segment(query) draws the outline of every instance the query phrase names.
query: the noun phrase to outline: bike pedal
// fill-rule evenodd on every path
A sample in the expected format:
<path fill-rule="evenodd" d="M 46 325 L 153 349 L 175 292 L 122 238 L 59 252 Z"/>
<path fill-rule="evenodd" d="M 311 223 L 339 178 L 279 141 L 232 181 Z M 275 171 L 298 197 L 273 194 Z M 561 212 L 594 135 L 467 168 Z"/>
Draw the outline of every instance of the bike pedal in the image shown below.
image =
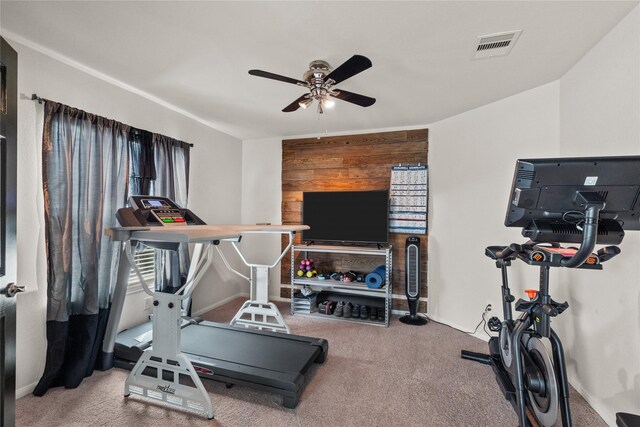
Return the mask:
<path fill-rule="evenodd" d="M 502 329 L 502 324 L 499 318 L 494 316 L 489 319 L 487 323 L 489 329 L 494 332 L 498 332 Z"/>

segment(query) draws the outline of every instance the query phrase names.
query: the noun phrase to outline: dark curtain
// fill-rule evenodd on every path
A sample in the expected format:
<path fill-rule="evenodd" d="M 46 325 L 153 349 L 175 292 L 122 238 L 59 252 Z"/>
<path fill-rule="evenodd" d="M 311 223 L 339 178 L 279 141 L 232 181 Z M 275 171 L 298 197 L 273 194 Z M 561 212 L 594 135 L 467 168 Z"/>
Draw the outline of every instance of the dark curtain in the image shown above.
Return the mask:
<path fill-rule="evenodd" d="M 156 178 L 151 184 L 151 195 L 167 197 L 174 201 L 181 207 L 186 207 L 188 198 L 188 184 L 190 161 L 190 144 L 163 135 L 153 134 L 153 150 L 156 173 Z M 173 292 L 185 283 L 189 265 L 189 255 L 187 245 L 182 244 L 178 251 L 156 251 L 156 290 L 164 292 Z"/>
<path fill-rule="evenodd" d="M 153 145 L 153 134 L 147 131 L 134 129 L 131 133 L 129 145 L 130 155 L 130 170 L 129 195 L 150 195 L 152 182 L 156 179 L 155 163 Z"/>
<path fill-rule="evenodd" d="M 43 138 L 43 181 L 48 272 L 47 338 L 48 342 L 45 371 L 33 393 L 40 396 L 53 386 L 77 387 L 83 378 L 92 374 L 103 339 L 109 310 L 111 277 L 114 264 L 111 241 L 104 236 L 104 228 L 115 226 L 115 210 L 125 206 L 128 180 L 128 146 L 130 128 L 126 125 L 47 100 L 45 107 Z"/>

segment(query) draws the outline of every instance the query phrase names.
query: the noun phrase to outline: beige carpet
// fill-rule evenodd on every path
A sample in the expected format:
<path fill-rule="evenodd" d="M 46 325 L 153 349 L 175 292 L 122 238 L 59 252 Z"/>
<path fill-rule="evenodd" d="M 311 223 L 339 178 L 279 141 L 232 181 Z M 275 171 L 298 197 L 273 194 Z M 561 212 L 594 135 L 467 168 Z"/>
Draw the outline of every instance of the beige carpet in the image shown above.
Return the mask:
<path fill-rule="evenodd" d="M 326 338 L 329 342 L 329 357 L 323 365 L 314 365 L 309 372 L 306 387 L 296 409 L 283 409 L 280 396 L 239 386 L 228 389 L 221 383 L 204 381 L 214 406 L 215 420 L 207 421 L 204 417 L 165 407 L 140 397 L 123 398 L 123 384 L 128 372 L 116 369 L 105 372 L 96 372 L 76 389 L 52 389 L 43 397 L 27 396 L 17 401 L 17 425 L 22 426 L 352 426 L 364 427 L 383 426 L 516 426 L 517 420 L 514 411 L 501 395 L 491 367 L 460 359 L 460 349 L 485 352 L 486 343 L 448 327 L 431 322 L 426 327 L 405 326 L 394 317 L 389 328 L 289 315 L 287 305 L 281 305 L 281 311 L 294 334 Z M 573 389 L 571 400 L 574 426 L 605 426 L 604 422 Z M 243 301 L 237 300 L 203 316 L 208 320 L 228 322 Z"/>

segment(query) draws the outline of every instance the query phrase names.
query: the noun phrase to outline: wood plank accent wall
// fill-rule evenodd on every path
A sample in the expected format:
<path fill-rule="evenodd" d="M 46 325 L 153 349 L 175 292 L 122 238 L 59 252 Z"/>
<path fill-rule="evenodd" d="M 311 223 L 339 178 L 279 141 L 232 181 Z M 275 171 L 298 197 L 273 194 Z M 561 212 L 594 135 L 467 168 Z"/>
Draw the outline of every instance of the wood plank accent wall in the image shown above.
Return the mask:
<path fill-rule="evenodd" d="M 377 190 L 390 188 L 391 166 L 417 164 L 427 165 L 428 153 L 428 129 L 386 132 L 343 136 L 282 140 L 282 224 L 300 224 L 302 220 L 302 195 L 304 191 Z M 393 233 L 388 235 L 393 246 L 393 269 L 392 273 L 393 293 L 403 297 L 394 299 L 393 308 L 401 310 L 407 310 L 405 291 L 404 251 L 406 238 L 410 235 Z M 363 269 L 376 263 L 380 264 L 381 258 L 370 260 L 368 264 L 366 260 L 348 260 L 340 255 L 333 255 L 333 263 L 326 256 L 317 257 L 319 269 L 332 267 L 343 271 Z M 421 242 L 421 298 L 427 298 L 427 248 L 428 240 L 426 235 L 419 235 Z M 290 283 L 290 253 L 281 262 L 282 269 L 281 280 L 283 284 Z M 281 289 L 281 297 L 289 297 L 290 289 L 284 285 Z M 419 311 L 426 314 L 426 302 L 420 302 Z M 301 232 L 296 237 L 295 244 L 301 244 Z"/>

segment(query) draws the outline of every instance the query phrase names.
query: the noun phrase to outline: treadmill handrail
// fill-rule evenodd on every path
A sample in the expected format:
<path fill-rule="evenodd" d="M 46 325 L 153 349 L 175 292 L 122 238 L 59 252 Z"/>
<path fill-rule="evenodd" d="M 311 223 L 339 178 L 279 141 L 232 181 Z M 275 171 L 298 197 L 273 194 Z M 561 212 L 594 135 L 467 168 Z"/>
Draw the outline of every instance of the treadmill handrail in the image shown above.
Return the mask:
<path fill-rule="evenodd" d="M 250 277 L 247 276 L 237 270 L 230 265 L 226 258 L 226 257 L 223 252 L 218 245 L 217 247 L 216 245 L 216 249 L 220 256 L 225 266 L 232 272 L 244 279 L 248 281 L 250 281 Z"/>
<path fill-rule="evenodd" d="M 197 284 L 208 269 L 212 262 L 211 244 L 207 244 L 203 250 L 205 256 L 199 258 L 198 262 L 193 272 L 191 270 L 187 280 L 184 285 L 179 288 L 174 294 L 178 295 L 178 299 L 182 301 L 187 298 L 190 297 Z M 141 273 L 134 259 L 133 252 L 133 248 L 131 244 L 131 240 L 125 242 L 125 252 L 127 257 L 139 280 L 141 286 L 144 292 L 153 297 L 155 292 L 151 290 L 145 279 Z"/>
<path fill-rule="evenodd" d="M 263 230 L 249 230 L 241 232 L 244 234 L 287 234 L 289 238 L 288 240 L 288 244 L 281 253 L 274 263 L 270 265 L 266 265 L 269 269 L 274 267 L 279 264 L 291 247 L 292 246 L 295 232 L 300 229 L 296 225 L 296 230 L 285 230 L 287 229 L 271 230 L 267 229 Z M 231 241 L 232 245 L 245 265 L 249 267 L 258 266 L 264 266 L 263 264 L 251 263 L 246 259 L 237 245 L 237 241 Z M 301 226 L 303 227 L 310 228 L 307 226 Z"/>
<path fill-rule="evenodd" d="M 250 230 L 242 232 L 245 234 L 289 234 L 289 243 L 274 263 L 266 266 L 269 269 L 274 267 L 279 263 L 289 250 L 293 243 L 293 236 L 296 231 L 278 230 Z M 247 276 L 231 266 L 223 252 L 218 245 L 216 248 L 225 266 L 232 272 L 250 282 L 251 278 Z M 251 267 L 259 266 L 264 267 L 262 264 L 250 263 L 244 256 L 235 241 L 231 241 L 232 245 L 242 261 L 246 266 Z"/>

